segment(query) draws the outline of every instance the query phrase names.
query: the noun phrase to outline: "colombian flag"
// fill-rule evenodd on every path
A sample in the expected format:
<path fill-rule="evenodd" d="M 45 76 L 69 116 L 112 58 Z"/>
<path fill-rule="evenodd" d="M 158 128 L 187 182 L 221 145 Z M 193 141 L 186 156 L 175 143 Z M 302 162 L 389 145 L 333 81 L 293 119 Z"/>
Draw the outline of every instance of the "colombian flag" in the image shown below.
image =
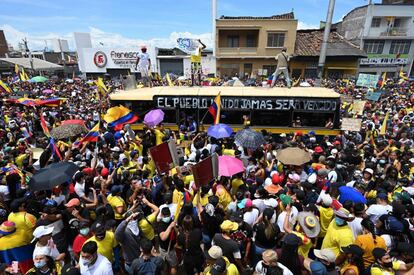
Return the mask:
<path fill-rule="evenodd" d="M 108 124 L 109 127 L 114 128 L 115 131 L 120 131 L 123 127 L 123 125 L 132 123 L 138 120 L 138 116 L 135 115 L 132 111 L 125 107 L 121 105 L 119 106 L 110 108 L 107 112 L 104 117 L 104 119 Z"/>
<path fill-rule="evenodd" d="M 4 90 L 5 92 L 10 93 L 12 92 L 11 88 L 6 84 L 2 81 L 0 79 L 0 88 Z"/>
<path fill-rule="evenodd" d="M 40 112 L 40 123 L 44 133 L 47 137 L 51 137 L 50 133 L 45 120 L 43 116 L 42 112 Z"/>
<path fill-rule="evenodd" d="M 99 135 L 99 131 L 100 125 L 99 121 L 81 140 L 80 142 L 94 142 L 98 141 Z"/>
<path fill-rule="evenodd" d="M 208 110 L 209 112 L 213 117 L 214 121 L 214 125 L 219 123 L 220 121 L 221 100 L 220 92 L 215 98 L 211 106 L 210 106 Z"/>
<path fill-rule="evenodd" d="M 57 107 L 61 105 L 66 99 L 67 98 L 49 98 L 51 99 L 46 99 L 42 100 L 38 99 L 35 100 L 36 105 L 42 106 L 53 107 Z"/>
<path fill-rule="evenodd" d="M 27 243 L 25 236 L 25 230 L 17 229 L 14 233 L 4 236 L 0 238 L 0 262 L 5 263 L 11 265 L 13 261 L 18 261 L 20 270 L 24 275 L 33 265 L 32 256 L 34 248 L 33 244 Z"/>

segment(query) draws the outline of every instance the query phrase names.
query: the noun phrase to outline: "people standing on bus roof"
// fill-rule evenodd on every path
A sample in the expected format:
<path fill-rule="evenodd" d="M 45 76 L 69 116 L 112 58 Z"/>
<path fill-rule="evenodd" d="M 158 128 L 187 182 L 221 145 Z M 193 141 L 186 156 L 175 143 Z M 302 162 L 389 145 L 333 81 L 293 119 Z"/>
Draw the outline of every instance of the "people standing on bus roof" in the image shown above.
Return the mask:
<path fill-rule="evenodd" d="M 275 85 L 275 83 L 281 73 L 283 73 L 285 79 L 288 87 L 291 88 L 291 81 L 289 75 L 289 63 L 290 57 L 287 53 L 287 48 L 283 46 L 282 52 L 277 55 L 275 59 L 277 60 L 277 67 L 275 72 L 274 72 L 272 81 L 271 85 L 272 89 Z"/>

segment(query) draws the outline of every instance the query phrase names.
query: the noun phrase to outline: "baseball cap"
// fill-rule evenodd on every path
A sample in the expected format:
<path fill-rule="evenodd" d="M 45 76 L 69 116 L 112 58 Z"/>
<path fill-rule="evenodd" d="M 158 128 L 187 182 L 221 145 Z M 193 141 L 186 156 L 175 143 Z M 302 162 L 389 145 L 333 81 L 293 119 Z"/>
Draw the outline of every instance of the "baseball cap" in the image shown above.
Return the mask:
<path fill-rule="evenodd" d="M 346 247 L 342 247 L 341 249 L 344 253 L 351 254 L 355 255 L 359 257 L 362 257 L 364 253 L 363 249 L 357 245 L 352 244 Z"/>
<path fill-rule="evenodd" d="M 225 271 L 227 266 L 225 261 L 223 257 L 221 257 L 217 259 L 212 266 L 210 271 L 211 275 L 217 275 L 221 274 Z"/>
<path fill-rule="evenodd" d="M 290 196 L 285 194 L 281 194 L 279 197 L 284 206 L 286 206 L 292 202 L 292 200 Z"/>
<path fill-rule="evenodd" d="M 80 200 L 78 198 L 75 198 L 71 199 L 67 204 L 66 202 L 65 207 L 69 208 L 72 207 L 76 206 L 80 206 Z"/>
<path fill-rule="evenodd" d="M 106 231 L 105 226 L 103 223 L 99 222 L 95 222 L 92 226 L 92 231 L 95 235 L 99 235 L 104 233 Z"/>
<path fill-rule="evenodd" d="M 322 147 L 318 146 L 314 148 L 314 152 L 319 154 L 323 152 L 324 151 Z"/>
<path fill-rule="evenodd" d="M 318 258 L 326 261 L 330 263 L 334 263 L 336 259 L 336 255 L 335 254 L 331 249 L 327 248 L 325 249 L 317 250 L 316 248 L 314 251 L 314 255 Z"/>
<path fill-rule="evenodd" d="M 121 190 L 123 189 L 121 185 L 113 185 L 111 188 L 111 193 L 113 194 L 117 194 L 123 191 Z"/>
<path fill-rule="evenodd" d="M 363 170 L 365 171 L 363 172 L 366 172 L 372 175 L 374 174 L 374 173 L 373 169 L 369 168 L 367 168 Z"/>
<path fill-rule="evenodd" d="M 32 242 L 35 240 L 47 235 L 52 234 L 54 228 L 52 225 L 51 227 L 47 226 L 38 226 L 33 232 L 34 240 L 33 238 Z"/>
<path fill-rule="evenodd" d="M 107 177 L 109 174 L 109 169 L 107 168 L 103 168 L 101 171 L 101 176 L 103 177 Z"/>
<path fill-rule="evenodd" d="M 379 199 L 387 199 L 388 197 L 389 196 L 385 193 L 381 192 L 377 194 L 376 198 Z"/>
<path fill-rule="evenodd" d="M 205 254 L 206 258 L 212 260 L 216 260 L 223 256 L 223 253 L 221 247 L 214 245 L 209 249 L 209 250 L 205 252 Z"/>
<path fill-rule="evenodd" d="M 251 200 L 246 198 L 245 197 L 242 201 L 237 204 L 238 208 L 242 209 L 252 207 L 252 205 L 253 205 Z"/>
<path fill-rule="evenodd" d="M 299 182 L 300 180 L 300 176 L 298 174 L 294 173 L 290 174 L 289 175 L 288 177 L 290 177 L 288 178 L 295 182 Z"/>
<path fill-rule="evenodd" d="M 380 259 L 387 254 L 387 251 L 385 249 L 379 248 L 374 248 L 372 252 L 372 254 L 376 260 L 379 260 Z"/>
<path fill-rule="evenodd" d="M 288 234 L 287 234 L 283 240 L 283 243 L 287 245 L 294 246 L 299 246 L 302 242 L 302 241 L 296 234 L 290 233 Z"/>
<path fill-rule="evenodd" d="M 221 230 L 225 232 L 229 232 L 234 231 L 238 229 L 238 224 L 235 222 L 233 222 L 229 220 L 225 220 L 225 222 L 224 220 L 220 226 Z"/>
<path fill-rule="evenodd" d="M 312 261 L 310 264 L 310 270 L 312 275 L 325 275 L 327 274 L 327 270 L 324 264 L 318 261 Z"/>

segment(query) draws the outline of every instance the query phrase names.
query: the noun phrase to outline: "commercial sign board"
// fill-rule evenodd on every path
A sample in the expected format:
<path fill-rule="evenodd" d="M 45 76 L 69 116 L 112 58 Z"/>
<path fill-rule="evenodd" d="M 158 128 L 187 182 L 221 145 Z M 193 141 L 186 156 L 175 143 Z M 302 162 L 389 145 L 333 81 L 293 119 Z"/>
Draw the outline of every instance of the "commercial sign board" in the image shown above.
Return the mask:
<path fill-rule="evenodd" d="M 408 64 L 409 59 L 409 55 L 397 55 L 391 54 L 389 55 L 369 55 L 367 56 L 369 57 L 360 59 L 360 65 L 404 65 Z"/>
<path fill-rule="evenodd" d="M 224 109 L 239 109 L 262 110 L 280 110 L 285 111 L 292 110 L 307 111 L 330 112 L 335 111 L 338 105 L 338 101 L 335 99 L 320 99 L 276 98 L 268 99 L 270 98 L 253 98 L 225 97 L 221 97 L 221 107 Z M 157 108 L 170 108 L 193 109 L 207 109 L 213 103 L 214 97 L 190 97 L 182 96 L 184 97 L 164 96 L 156 96 L 154 98 Z"/>

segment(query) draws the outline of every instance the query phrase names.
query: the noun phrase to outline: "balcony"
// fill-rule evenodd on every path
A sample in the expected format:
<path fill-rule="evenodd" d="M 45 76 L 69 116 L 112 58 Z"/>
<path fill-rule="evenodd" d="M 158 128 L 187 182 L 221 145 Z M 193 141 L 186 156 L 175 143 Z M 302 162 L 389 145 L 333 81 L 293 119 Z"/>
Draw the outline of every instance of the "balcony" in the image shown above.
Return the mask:
<path fill-rule="evenodd" d="M 257 47 L 219 47 L 217 52 L 218 56 L 224 56 L 222 57 L 231 56 L 236 56 L 240 57 L 247 56 L 253 56 L 257 55 Z"/>
<path fill-rule="evenodd" d="M 386 36 L 384 37 L 395 36 L 399 36 L 397 37 L 403 36 L 407 36 L 408 29 L 404 28 L 400 28 L 394 27 L 395 28 L 390 28 L 390 29 L 384 32 L 381 32 L 380 36 Z"/>

